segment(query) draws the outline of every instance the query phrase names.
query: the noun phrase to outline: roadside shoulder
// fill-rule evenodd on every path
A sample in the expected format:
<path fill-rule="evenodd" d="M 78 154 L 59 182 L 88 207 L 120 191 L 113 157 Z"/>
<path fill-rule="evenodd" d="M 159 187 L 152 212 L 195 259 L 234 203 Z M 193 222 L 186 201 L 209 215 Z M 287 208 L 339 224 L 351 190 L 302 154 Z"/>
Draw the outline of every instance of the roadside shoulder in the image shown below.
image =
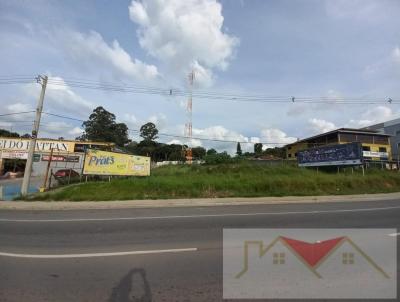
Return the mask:
<path fill-rule="evenodd" d="M 247 198 L 243 197 L 227 198 L 215 198 L 183 199 L 168 199 L 146 200 L 127 200 L 105 201 L 14 201 L 0 201 L 0 210 L 59 210 L 102 209 L 137 208 L 174 207 L 188 207 L 211 206 L 243 205 L 272 204 L 314 203 L 343 202 L 381 201 L 386 200 L 400 200 L 400 192 L 395 193 L 375 194 L 344 195 L 326 196 L 299 196 L 277 197 L 267 197 Z"/>

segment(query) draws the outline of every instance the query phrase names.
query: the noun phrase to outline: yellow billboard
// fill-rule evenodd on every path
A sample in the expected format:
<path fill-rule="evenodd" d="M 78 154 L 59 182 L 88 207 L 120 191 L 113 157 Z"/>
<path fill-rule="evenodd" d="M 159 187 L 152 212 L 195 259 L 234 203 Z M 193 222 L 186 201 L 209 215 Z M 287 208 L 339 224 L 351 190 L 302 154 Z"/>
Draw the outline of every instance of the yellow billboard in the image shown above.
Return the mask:
<path fill-rule="evenodd" d="M 93 150 L 89 149 L 86 154 L 85 159 L 83 174 L 92 175 L 113 175 L 150 176 L 150 157 L 123 154 L 111 152 L 97 150 Z"/>

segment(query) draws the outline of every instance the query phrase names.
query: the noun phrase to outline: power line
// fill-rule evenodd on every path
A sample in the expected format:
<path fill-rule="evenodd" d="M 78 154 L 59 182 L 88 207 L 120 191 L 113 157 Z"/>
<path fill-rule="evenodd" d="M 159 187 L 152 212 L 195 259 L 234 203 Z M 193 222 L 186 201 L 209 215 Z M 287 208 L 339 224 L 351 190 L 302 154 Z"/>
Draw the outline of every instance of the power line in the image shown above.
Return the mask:
<path fill-rule="evenodd" d="M 56 117 L 72 120 L 83 122 L 85 122 L 84 120 L 75 118 L 62 115 L 46 112 L 41 112 L 44 114 Z"/>
<path fill-rule="evenodd" d="M 258 95 L 235 94 L 201 91 L 196 91 L 191 94 L 194 97 L 206 100 L 217 100 L 224 101 L 247 102 L 276 103 L 310 103 L 333 104 L 375 104 L 390 103 L 388 104 L 400 103 L 400 100 L 394 100 L 393 98 L 351 97 L 333 97 L 329 96 L 315 97 L 272 96 Z M 179 89 L 164 88 L 147 86 L 114 84 L 106 83 L 102 83 L 91 81 L 60 79 L 49 78 L 49 81 L 52 85 L 65 86 L 98 90 L 111 91 L 125 93 L 140 93 L 153 95 L 170 96 L 176 96 L 187 97 L 190 95 L 190 91 L 186 91 Z"/>
<path fill-rule="evenodd" d="M 274 96 L 262 95 L 240 94 L 232 92 L 224 92 L 200 90 L 192 91 L 192 96 L 198 99 L 208 101 L 250 102 L 265 103 L 314 103 L 336 105 L 383 104 L 400 104 L 400 99 L 389 97 L 347 97 L 315 96 L 306 97 L 298 96 Z M 186 91 L 178 88 L 146 86 L 142 85 L 132 85 L 109 83 L 73 78 L 61 78 L 49 77 L 49 84 L 57 86 L 71 87 L 98 90 L 125 93 L 133 93 L 174 97 L 188 97 L 191 91 Z M 29 75 L 20 75 L 22 76 L 0 77 L 0 84 L 16 84 L 33 82 L 36 78 Z"/>
<path fill-rule="evenodd" d="M 4 116 L 8 116 L 17 115 L 26 114 L 36 112 L 34 111 L 25 111 L 23 112 L 17 112 L 4 114 L 0 114 L 0 117 Z"/>

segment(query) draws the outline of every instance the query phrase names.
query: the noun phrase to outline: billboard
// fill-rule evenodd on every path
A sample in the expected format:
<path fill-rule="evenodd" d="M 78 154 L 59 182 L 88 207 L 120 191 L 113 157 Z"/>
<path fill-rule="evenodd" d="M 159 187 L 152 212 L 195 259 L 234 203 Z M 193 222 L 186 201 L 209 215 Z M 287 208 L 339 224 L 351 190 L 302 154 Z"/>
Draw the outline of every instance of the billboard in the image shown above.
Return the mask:
<path fill-rule="evenodd" d="M 387 159 L 389 156 L 388 152 L 384 152 L 368 151 L 363 151 L 363 156 L 365 157 L 378 158 L 382 158 Z"/>
<path fill-rule="evenodd" d="M 22 151 L 1 151 L 1 159 L 25 159 L 25 161 L 28 157 L 28 152 Z"/>
<path fill-rule="evenodd" d="M 361 145 L 360 143 L 354 142 L 356 143 L 343 144 L 331 145 L 309 149 L 298 152 L 297 157 L 298 163 L 301 167 L 324 166 L 352 165 L 358 165 L 362 164 L 363 155 Z"/>
<path fill-rule="evenodd" d="M 85 156 L 85 160 L 83 174 L 90 175 L 109 175 L 142 176 L 150 176 L 150 157 L 139 156 L 96 150 L 88 149 Z"/>

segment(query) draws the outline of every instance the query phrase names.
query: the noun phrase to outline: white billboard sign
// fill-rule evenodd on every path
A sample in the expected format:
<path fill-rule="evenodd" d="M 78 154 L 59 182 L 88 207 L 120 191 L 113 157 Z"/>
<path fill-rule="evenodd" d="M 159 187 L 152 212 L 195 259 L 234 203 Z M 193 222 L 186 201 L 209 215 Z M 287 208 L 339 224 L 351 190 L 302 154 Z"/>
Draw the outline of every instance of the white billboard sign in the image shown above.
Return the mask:
<path fill-rule="evenodd" d="M 388 158 L 388 153 L 386 152 L 367 151 L 363 151 L 363 156 L 365 157 L 382 158 Z"/>
<path fill-rule="evenodd" d="M 4 159 L 27 159 L 28 157 L 28 152 L 20 151 L 2 151 L 1 154 L 1 158 Z"/>

